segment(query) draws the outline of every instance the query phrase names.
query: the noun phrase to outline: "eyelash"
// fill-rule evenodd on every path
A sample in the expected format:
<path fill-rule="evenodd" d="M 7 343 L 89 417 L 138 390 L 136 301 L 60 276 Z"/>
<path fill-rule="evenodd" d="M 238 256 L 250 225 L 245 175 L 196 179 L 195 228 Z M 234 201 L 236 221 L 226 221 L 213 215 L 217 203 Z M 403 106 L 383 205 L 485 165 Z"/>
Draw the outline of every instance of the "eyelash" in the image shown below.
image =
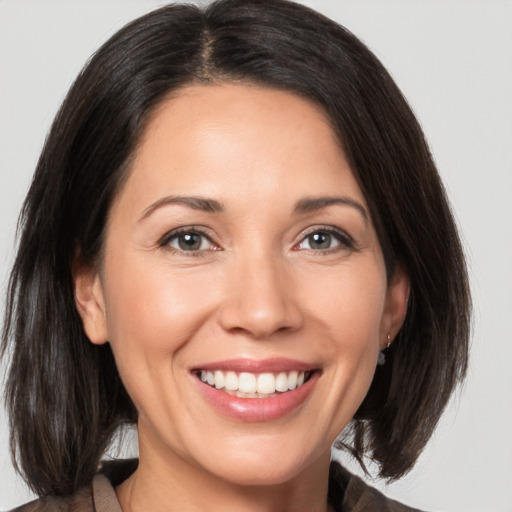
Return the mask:
<path fill-rule="evenodd" d="M 210 244 L 215 245 L 210 236 L 200 229 L 193 226 L 189 227 L 178 228 L 166 233 L 159 242 L 159 247 L 166 248 L 172 251 L 173 254 L 183 255 L 187 257 L 199 257 L 204 255 L 204 253 L 212 249 L 205 249 L 193 251 L 180 250 L 169 245 L 172 240 L 184 235 L 193 235 L 205 238 Z M 212 250 L 218 250 L 217 248 Z"/>
<path fill-rule="evenodd" d="M 352 250 L 356 249 L 354 239 L 344 231 L 330 226 L 316 226 L 301 234 L 299 242 L 294 245 L 293 250 L 299 250 L 298 247 L 306 241 L 311 235 L 318 234 L 323 234 L 328 235 L 334 238 L 339 242 L 339 246 L 325 249 L 304 249 L 313 252 L 313 254 L 319 254 L 324 255 L 334 253 L 344 249 Z"/>
<path fill-rule="evenodd" d="M 344 231 L 328 226 L 315 226 L 300 235 L 300 241 L 295 244 L 292 249 L 297 251 L 300 250 L 300 245 L 304 243 L 311 235 L 318 234 L 325 234 L 333 237 L 339 242 L 339 246 L 325 249 L 304 249 L 316 254 L 324 255 L 333 253 L 344 249 L 355 250 L 355 244 L 353 238 Z M 171 241 L 183 235 L 193 235 L 202 237 L 215 247 L 216 245 L 204 230 L 192 226 L 175 229 L 169 232 L 162 237 L 159 242 L 159 247 L 168 248 L 174 254 L 183 255 L 187 257 L 198 257 L 203 256 L 205 252 L 221 249 L 210 249 L 192 250 L 188 251 L 175 248 L 169 245 Z"/>

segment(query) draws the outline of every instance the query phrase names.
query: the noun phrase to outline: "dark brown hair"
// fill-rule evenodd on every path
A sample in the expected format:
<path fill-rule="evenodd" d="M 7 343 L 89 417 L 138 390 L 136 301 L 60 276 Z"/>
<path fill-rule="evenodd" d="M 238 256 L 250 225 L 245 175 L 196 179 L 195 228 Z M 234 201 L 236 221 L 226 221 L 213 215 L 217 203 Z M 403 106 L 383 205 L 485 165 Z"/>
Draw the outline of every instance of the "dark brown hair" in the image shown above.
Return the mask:
<path fill-rule="evenodd" d="M 285 0 L 220 0 L 203 9 L 190 5 L 169 5 L 137 19 L 118 32 L 97 51 L 73 84 L 51 128 L 20 217 L 20 243 L 10 278 L 2 347 L 12 357 L 5 395 L 10 415 L 12 453 L 29 485 L 40 495 L 67 494 L 90 481 L 114 432 L 120 425 L 136 421 L 137 413 L 121 382 L 109 345 L 95 346 L 87 340 L 74 301 L 71 267 L 78 247 L 80 260 L 93 264 L 99 259 L 108 210 L 126 172 L 148 116 L 170 92 L 187 84 L 238 81 L 290 91 L 321 105 L 333 125 L 367 200 L 384 254 L 389 276 L 399 263 L 406 269 L 412 285 L 406 321 L 387 355 L 388 363 L 378 368 L 368 395 L 338 445 L 349 449 L 361 461 L 368 455 L 379 465 L 381 476 L 395 480 L 410 469 L 427 442 L 457 383 L 463 379 L 467 366 L 470 302 L 464 256 L 445 193 L 418 122 L 392 79 L 374 55 L 349 31 L 310 9 Z"/>

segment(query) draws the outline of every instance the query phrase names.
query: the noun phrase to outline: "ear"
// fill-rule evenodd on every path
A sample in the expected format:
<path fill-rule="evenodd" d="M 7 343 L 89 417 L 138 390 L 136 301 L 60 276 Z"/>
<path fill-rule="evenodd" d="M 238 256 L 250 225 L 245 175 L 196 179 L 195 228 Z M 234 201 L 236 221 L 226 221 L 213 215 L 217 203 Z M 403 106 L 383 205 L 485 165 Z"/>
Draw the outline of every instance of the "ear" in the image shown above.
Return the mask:
<path fill-rule="evenodd" d="M 108 339 L 105 305 L 103 289 L 99 274 L 96 269 L 90 266 L 80 266 L 76 265 L 73 271 L 75 301 L 77 309 L 82 319 L 84 329 L 87 336 L 92 343 L 99 345 L 106 343 Z"/>
<path fill-rule="evenodd" d="M 392 275 L 389 280 L 383 317 L 382 320 L 382 330 L 380 343 L 381 349 L 385 349 L 389 342 L 393 341 L 400 329 L 406 317 L 410 290 L 410 280 L 405 270 L 401 265 L 397 265 Z"/>

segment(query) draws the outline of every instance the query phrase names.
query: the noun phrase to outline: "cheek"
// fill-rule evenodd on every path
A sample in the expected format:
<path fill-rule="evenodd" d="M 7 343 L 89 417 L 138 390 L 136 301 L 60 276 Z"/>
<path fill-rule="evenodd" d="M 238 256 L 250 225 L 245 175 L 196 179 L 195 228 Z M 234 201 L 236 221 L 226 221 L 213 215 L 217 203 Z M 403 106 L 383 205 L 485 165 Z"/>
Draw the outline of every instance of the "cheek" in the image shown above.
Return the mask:
<path fill-rule="evenodd" d="M 109 339 L 121 378 L 141 417 L 153 416 L 165 422 L 170 410 L 182 410 L 183 405 L 176 401 L 178 395 L 168 393 L 168 389 L 175 388 L 182 377 L 187 344 L 203 324 L 204 320 L 213 309 L 211 295 L 205 288 L 205 278 L 193 272 L 170 273 L 166 265 L 149 264 L 145 258 L 134 258 L 130 261 L 126 258 L 110 267 L 108 274 L 106 304 Z"/>
<path fill-rule="evenodd" d="M 311 302 L 316 317 L 321 323 L 317 325 L 315 331 L 324 333 L 322 350 L 328 363 L 325 370 L 329 383 L 328 398 L 326 402 L 336 413 L 332 419 L 332 430 L 336 435 L 349 421 L 365 397 L 374 376 L 380 341 L 382 334 L 382 322 L 385 305 L 387 285 L 385 273 L 380 271 L 379 265 L 368 265 L 363 267 L 364 271 L 355 271 L 347 266 L 341 269 L 335 280 L 332 276 L 324 282 L 325 294 L 316 294 L 316 300 Z"/>
<path fill-rule="evenodd" d="M 337 343 L 335 348 L 344 352 L 368 348 L 368 344 L 378 344 L 385 302 L 387 285 L 385 274 L 381 271 L 378 264 L 358 265 L 358 269 L 350 265 L 341 266 L 335 273 L 330 269 L 323 274 L 316 274 L 303 289 L 309 298 L 307 301 L 313 317 L 319 319 L 330 332 Z"/>
<path fill-rule="evenodd" d="M 189 272 L 168 272 L 164 265 L 149 265 L 142 259 L 113 266 L 109 274 L 107 301 L 107 325 L 111 343 L 116 354 L 117 364 L 122 364 L 123 359 L 142 354 L 146 356 L 171 354 L 177 352 L 201 325 L 204 318 L 212 308 L 213 296 L 205 287 L 210 281 L 201 278 L 200 273 Z"/>

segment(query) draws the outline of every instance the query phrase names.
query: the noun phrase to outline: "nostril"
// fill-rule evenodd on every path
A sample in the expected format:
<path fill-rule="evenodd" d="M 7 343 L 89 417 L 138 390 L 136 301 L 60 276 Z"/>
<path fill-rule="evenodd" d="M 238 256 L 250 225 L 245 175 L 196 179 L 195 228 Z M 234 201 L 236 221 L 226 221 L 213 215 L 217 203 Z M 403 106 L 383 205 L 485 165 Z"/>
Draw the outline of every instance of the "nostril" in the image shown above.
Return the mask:
<path fill-rule="evenodd" d="M 283 334 L 288 331 L 292 332 L 297 330 L 302 324 L 302 316 L 298 308 L 292 304 L 286 304 L 268 303 L 264 305 L 260 305 L 252 304 L 247 301 L 247 303 L 229 304 L 219 311 L 220 321 L 222 328 L 234 334 L 249 336 L 256 339 L 263 339 L 268 338 L 278 333 Z"/>
<path fill-rule="evenodd" d="M 260 249 L 257 255 L 244 253 L 245 259 L 233 267 L 229 278 L 225 283 L 227 288 L 223 299 L 223 303 L 218 310 L 222 326 L 226 330 L 236 334 L 244 334 L 259 339 L 264 339 L 277 332 L 283 333 L 288 330 L 294 330 L 303 323 L 296 295 L 292 293 L 293 276 L 279 266 L 278 258 L 267 251 L 263 255 Z"/>

